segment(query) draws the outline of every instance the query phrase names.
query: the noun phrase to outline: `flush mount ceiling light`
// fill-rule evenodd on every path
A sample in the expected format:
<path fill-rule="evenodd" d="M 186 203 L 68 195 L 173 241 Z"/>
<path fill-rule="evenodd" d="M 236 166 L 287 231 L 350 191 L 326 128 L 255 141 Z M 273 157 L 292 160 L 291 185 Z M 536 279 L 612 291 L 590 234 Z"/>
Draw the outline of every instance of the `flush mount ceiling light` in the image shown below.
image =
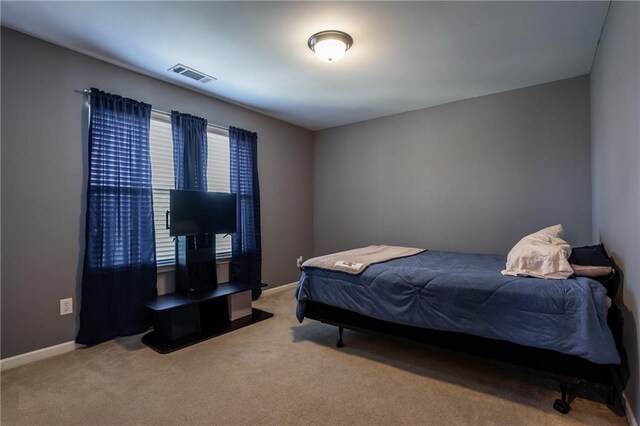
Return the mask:
<path fill-rule="evenodd" d="M 351 36 L 345 32 L 334 30 L 330 30 L 326 31 L 322 31 L 312 35 L 308 40 L 308 47 L 322 60 L 329 62 L 333 62 L 338 60 L 343 57 L 345 53 L 353 44 L 353 40 Z"/>

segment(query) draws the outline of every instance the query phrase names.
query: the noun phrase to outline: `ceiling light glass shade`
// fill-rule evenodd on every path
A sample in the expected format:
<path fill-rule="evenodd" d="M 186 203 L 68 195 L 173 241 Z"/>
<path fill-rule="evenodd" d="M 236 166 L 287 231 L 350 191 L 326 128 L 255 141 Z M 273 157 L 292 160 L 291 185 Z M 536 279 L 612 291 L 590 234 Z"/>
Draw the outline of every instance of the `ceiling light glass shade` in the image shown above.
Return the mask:
<path fill-rule="evenodd" d="M 330 62 L 338 60 L 343 57 L 346 51 L 346 47 L 345 43 L 340 40 L 327 39 L 319 42 L 314 46 L 314 50 L 316 55 L 322 60 Z"/>
<path fill-rule="evenodd" d="M 343 57 L 345 53 L 353 44 L 353 40 L 349 34 L 339 31 L 322 31 L 311 36 L 308 41 L 309 48 L 323 61 L 332 62 L 336 61 Z"/>

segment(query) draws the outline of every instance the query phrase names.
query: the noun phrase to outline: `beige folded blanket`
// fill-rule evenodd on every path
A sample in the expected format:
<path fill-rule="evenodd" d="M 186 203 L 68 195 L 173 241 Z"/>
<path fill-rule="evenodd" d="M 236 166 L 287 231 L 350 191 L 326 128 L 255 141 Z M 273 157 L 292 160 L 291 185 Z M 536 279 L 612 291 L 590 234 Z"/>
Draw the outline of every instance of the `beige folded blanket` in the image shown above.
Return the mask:
<path fill-rule="evenodd" d="M 381 263 L 390 260 L 414 255 L 426 251 L 426 249 L 406 247 L 379 245 L 373 245 L 371 246 L 345 251 L 323 256 L 312 258 L 303 263 L 302 268 L 311 267 L 325 269 L 342 272 L 355 275 L 359 274 L 372 264 Z"/>

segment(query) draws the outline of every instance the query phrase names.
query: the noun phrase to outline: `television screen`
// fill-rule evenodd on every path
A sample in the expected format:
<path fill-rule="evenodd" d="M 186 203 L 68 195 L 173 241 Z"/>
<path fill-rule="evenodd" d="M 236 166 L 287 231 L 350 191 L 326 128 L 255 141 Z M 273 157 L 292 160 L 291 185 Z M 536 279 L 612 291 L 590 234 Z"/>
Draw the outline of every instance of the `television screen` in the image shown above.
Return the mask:
<path fill-rule="evenodd" d="M 185 190 L 170 190 L 170 236 L 234 233 L 236 230 L 236 194 Z"/>

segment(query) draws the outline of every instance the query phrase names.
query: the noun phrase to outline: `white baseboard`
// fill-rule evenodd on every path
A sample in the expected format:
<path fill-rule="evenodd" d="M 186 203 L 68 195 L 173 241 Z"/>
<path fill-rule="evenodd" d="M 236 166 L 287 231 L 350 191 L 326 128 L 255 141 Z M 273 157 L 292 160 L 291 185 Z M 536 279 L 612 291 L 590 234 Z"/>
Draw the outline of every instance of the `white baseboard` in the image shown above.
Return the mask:
<path fill-rule="evenodd" d="M 84 347 L 84 345 L 79 345 L 72 341 L 63 343 L 12 357 L 0 360 L 0 371 L 4 371 L 41 360 L 69 352 L 73 351 L 79 347 Z"/>
<path fill-rule="evenodd" d="M 629 403 L 629 399 L 624 391 L 622 394 L 623 401 L 624 403 L 625 413 L 630 426 L 638 426 L 634 413 Z"/>
<path fill-rule="evenodd" d="M 267 294 L 273 292 L 281 291 L 289 289 L 296 286 L 299 282 L 291 282 L 293 283 L 286 284 L 279 286 L 271 288 L 269 288 L 263 291 L 263 294 Z"/>
<path fill-rule="evenodd" d="M 8 358 L 0 360 L 0 371 L 4 371 L 41 360 L 69 352 L 73 351 L 78 348 L 84 347 L 84 345 L 77 344 L 73 341 L 63 343 L 34 351 Z M 262 293 L 269 293 L 283 291 L 296 286 L 297 282 L 287 284 L 267 289 Z"/>

